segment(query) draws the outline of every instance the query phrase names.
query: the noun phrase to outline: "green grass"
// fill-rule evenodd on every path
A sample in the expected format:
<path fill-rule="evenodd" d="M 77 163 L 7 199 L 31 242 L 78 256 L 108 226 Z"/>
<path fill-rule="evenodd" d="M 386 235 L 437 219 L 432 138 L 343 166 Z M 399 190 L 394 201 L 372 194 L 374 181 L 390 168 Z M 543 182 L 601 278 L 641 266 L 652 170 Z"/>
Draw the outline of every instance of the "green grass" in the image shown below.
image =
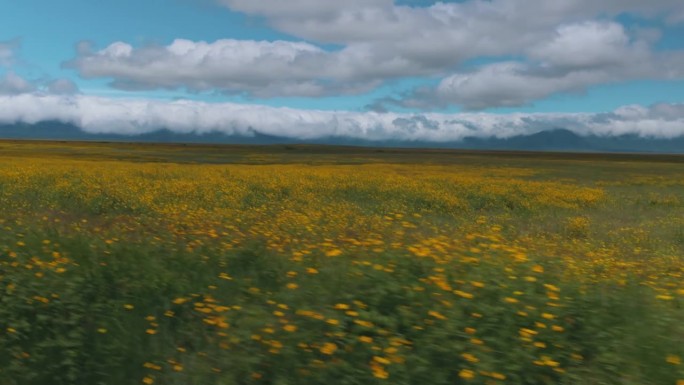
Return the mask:
<path fill-rule="evenodd" d="M 585 154 L 487 153 L 433 150 L 341 148 L 306 146 L 199 146 L 1 141 L 0 147 L 0 385 L 133 384 L 390 384 L 563 384 L 680 385 L 684 378 L 684 326 L 684 161 L 683 157 Z M 600 189 L 604 198 L 584 200 Z"/>

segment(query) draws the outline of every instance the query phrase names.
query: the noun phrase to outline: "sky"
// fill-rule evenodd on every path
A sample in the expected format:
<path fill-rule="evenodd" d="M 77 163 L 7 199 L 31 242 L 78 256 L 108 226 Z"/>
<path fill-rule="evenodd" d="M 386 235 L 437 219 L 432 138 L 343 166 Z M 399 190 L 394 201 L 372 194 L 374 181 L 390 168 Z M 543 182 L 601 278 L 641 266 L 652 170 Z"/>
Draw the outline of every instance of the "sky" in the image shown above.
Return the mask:
<path fill-rule="evenodd" d="M 580 134 L 611 135 L 634 134 L 646 137 L 668 138 L 684 135 L 684 3 L 680 0 L 469 0 L 442 2 L 423 0 L 99 0 L 0 0 L 0 123 L 33 122 L 56 120 L 72 123 L 89 132 L 140 134 L 164 128 L 183 133 L 216 131 L 240 135 L 265 134 L 304 139 L 340 137 L 374 140 L 454 141 L 467 136 L 506 137 L 564 127 Z"/>

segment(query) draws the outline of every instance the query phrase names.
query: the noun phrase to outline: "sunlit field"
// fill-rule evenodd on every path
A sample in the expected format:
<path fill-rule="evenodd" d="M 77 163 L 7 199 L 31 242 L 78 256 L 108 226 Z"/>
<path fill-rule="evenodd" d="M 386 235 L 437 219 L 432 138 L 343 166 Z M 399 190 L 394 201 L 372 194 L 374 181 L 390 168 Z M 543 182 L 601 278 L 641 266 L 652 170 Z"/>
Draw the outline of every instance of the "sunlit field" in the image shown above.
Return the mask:
<path fill-rule="evenodd" d="M 684 379 L 684 157 L 613 155 L 564 155 L 279 146 L 263 147 L 0 142 L 0 385 L 125 384 L 304 384 L 564 384 L 683 385 Z"/>

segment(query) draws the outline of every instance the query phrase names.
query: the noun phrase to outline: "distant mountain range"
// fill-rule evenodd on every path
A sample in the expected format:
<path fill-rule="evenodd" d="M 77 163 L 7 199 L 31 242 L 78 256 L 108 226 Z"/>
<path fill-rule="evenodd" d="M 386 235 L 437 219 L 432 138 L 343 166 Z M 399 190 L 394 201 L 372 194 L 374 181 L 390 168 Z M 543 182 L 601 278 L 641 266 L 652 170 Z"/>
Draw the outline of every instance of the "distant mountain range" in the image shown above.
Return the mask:
<path fill-rule="evenodd" d="M 41 122 L 34 124 L 0 124 L 0 139 L 62 140 L 179 143 L 248 144 L 318 144 L 354 146 L 447 148 L 462 149 L 579 152 L 632 152 L 655 153 L 684 153 L 684 135 L 673 139 L 665 139 L 643 138 L 636 135 L 628 135 L 607 137 L 599 136 L 581 136 L 567 129 L 555 128 L 528 135 L 515 136 L 506 139 L 469 137 L 459 141 L 442 143 L 407 141 L 369 141 L 360 139 L 340 138 L 326 138 L 315 140 L 300 140 L 261 134 L 255 131 L 253 136 L 232 136 L 217 132 L 205 134 L 183 134 L 164 129 L 149 133 L 133 136 L 117 134 L 98 134 L 86 133 L 76 126 L 59 122 Z"/>

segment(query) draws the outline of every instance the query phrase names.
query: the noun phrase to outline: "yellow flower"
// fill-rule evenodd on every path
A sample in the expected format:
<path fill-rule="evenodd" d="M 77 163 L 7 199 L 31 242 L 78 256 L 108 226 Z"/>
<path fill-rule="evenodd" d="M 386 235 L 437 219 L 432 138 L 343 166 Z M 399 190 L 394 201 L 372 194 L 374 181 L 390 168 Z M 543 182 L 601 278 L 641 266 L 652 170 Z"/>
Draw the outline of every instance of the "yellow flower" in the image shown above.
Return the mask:
<path fill-rule="evenodd" d="M 154 383 L 154 379 L 148 376 L 147 376 L 142 379 L 143 384 L 150 385 Z"/>
<path fill-rule="evenodd" d="M 350 309 L 349 305 L 340 303 L 339 303 L 334 306 L 334 309 L 339 310 L 348 310 Z"/>
<path fill-rule="evenodd" d="M 560 366 L 560 363 L 556 361 L 555 361 L 549 357 L 543 356 L 542 359 L 542 363 L 543 361 L 544 365 L 555 368 Z"/>
<path fill-rule="evenodd" d="M 538 273 L 544 273 L 544 269 L 543 266 L 539 265 L 536 265 L 532 267 L 532 271 Z"/>
<path fill-rule="evenodd" d="M 134 309 L 134 305 L 130 304 L 127 304 L 123 305 L 124 309 L 129 310 L 129 311 Z"/>
<path fill-rule="evenodd" d="M 284 326 L 283 325 L 283 329 L 288 332 L 295 332 L 297 330 L 297 326 L 289 324 Z"/>
<path fill-rule="evenodd" d="M 467 361 L 472 363 L 476 363 L 479 362 L 479 359 L 473 355 L 469 353 L 464 353 L 460 355 Z"/>
<path fill-rule="evenodd" d="M 508 297 L 504 298 L 504 301 L 508 303 L 514 304 L 520 302 L 516 299 L 511 297 Z"/>
<path fill-rule="evenodd" d="M 666 362 L 675 365 L 680 365 L 681 363 L 681 359 L 679 356 L 675 355 L 668 355 L 666 358 Z"/>
<path fill-rule="evenodd" d="M 360 339 L 358 340 L 364 343 L 368 343 L 369 344 L 373 342 L 373 338 L 371 337 L 365 336 L 361 336 L 357 338 Z"/>
<path fill-rule="evenodd" d="M 506 379 L 506 376 L 503 374 L 495 372 L 493 372 L 489 374 L 491 377 L 502 381 Z"/>
<path fill-rule="evenodd" d="M 561 291 L 559 290 L 561 289 L 556 286 L 549 284 L 544 284 L 544 287 L 551 291 L 557 292 Z"/>
<path fill-rule="evenodd" d="M 359 319 L 355 320 L 354 319 L 354 323 L 360 326 L 371 328 L 369 327 L 373 327 L 373 323 L 368 321 L 362 320 L 357 320 Z"/>
<path fill-rule="evenodd" d="M 475 376 L 475 372 L 471 370 L 467 369 L 462 369 L 459 373 L 459 377 L 463 378 L 461 379 L 469 380 L 474 378 Z"/>
<path fill-rule="evenodd" d="M 107 333 L 107 329 L 105 328 L 99 328 L 97 329 L 98 333 L 102 334 L 106 334 Z"/>
<path fill-rule="evenodd" d="M 375 378 L 382 379 L 387 379 L 389 376 L 389 374 L 384 368 L 373 361 L 371 364 L 371 369 Z"/>
<path fill-rule="evenodd" d="M 465 332 L 468 334 L 472 335 L 476 333 L 476 329 L 475 328 L 467 327 L 466 329 L 465 327 Z"/>
<path fill-rule="evenodd" d="M 331 355 L 334 354 L 337 349 L 338 349 L 336 344 L 332 343 L 324 343 L 319 349 L 320 352 L 327 355 Z"/>
<path fill-rule="evenodd" d="M 159 371 L 162 369 L 161 366 L 152 363 L 146 362 L 142 366 L 148 369 Z"/>
<path fill-rule="evenodd" d="M 288 289 L 293 290 L 297 289 L 299 286 L 298 284 L 294 283 L 288 283 L 286 286 Z"/>
<path fill-rule="evenodd" d="M 446 317 L 440 313 L 436 311 L 429 311 L 428 314 L 433 317 L 441 320 L 445 320 L 448 318 Z"/>
<path fill-rule="evenodd" d="M 148 329 L 147 328 L 146 333 L 150 335 L 154 335 L 157 334 L 157 330 L 153 329 Z"/>
<path fill-rule="evenodd" d="M 453 293 L 463 298 L 470 299 L 472 299 L 474 296 L 470 293 L 458 290 L 454 290 Z"/>
<path fill-rule="evenodd" d="M 334 249 L 326 252 L 325 255 L 328 257 L 334 257 L 338 256 L 342 254 L 342 250 L 338 249 Z"/>
<path fill-rule="evenodd" d="M 391 363 L 392 362 L 387 359 L 382 357 L 376 356 L 374 356 L 373 359 L 376 362 L 380 364 L 386 365 L 390 365 Z"/>

